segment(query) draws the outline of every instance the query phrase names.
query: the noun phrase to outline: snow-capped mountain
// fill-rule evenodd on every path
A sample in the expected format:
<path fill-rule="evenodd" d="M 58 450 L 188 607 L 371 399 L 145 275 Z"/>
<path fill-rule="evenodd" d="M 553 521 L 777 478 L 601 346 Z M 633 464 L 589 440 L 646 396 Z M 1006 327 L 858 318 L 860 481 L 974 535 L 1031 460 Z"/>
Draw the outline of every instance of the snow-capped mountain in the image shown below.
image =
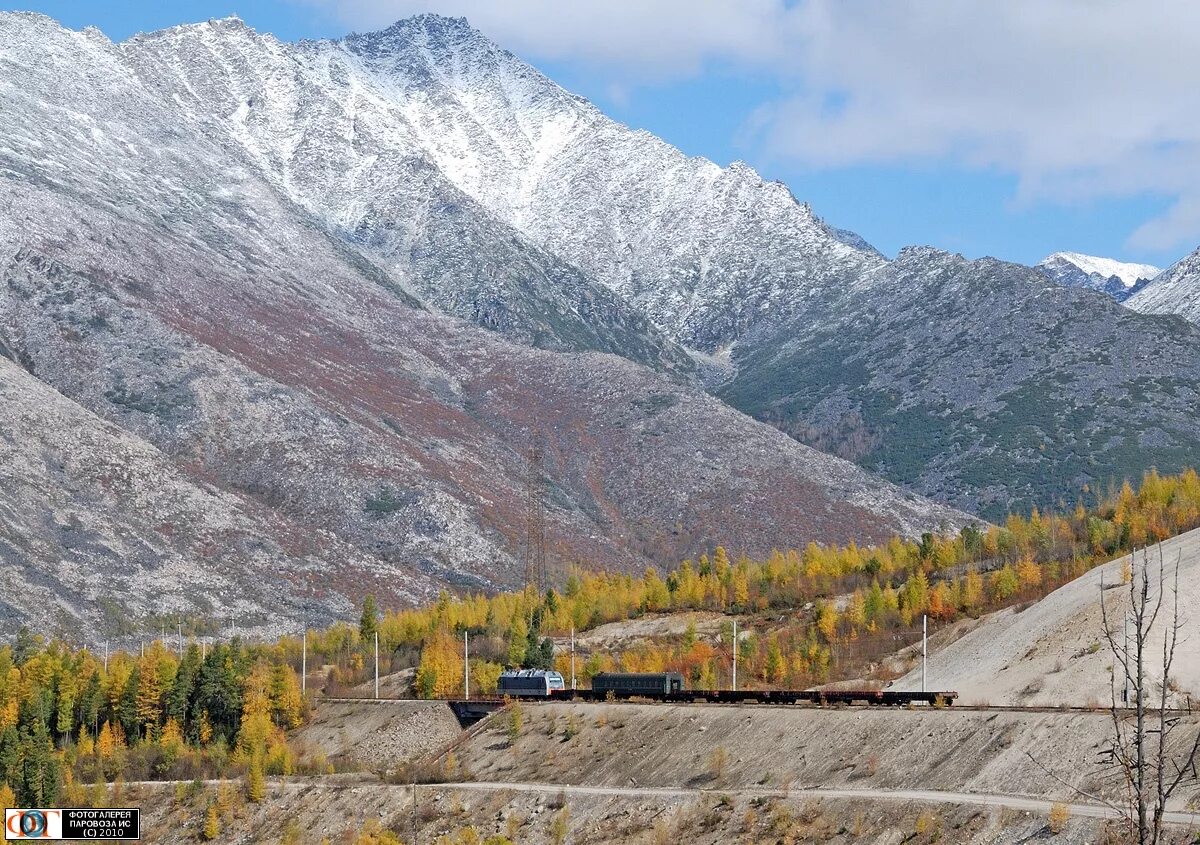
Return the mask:
<path fill-rule="evenodd" d="M 346 615 L 366 591 L 397 604 L 449 584 L 483 587 L 520 583 L 531 443 L 542 446 L 547 490 L 546 543 L 552 566 L 576 561 L 629 570 L 681 559 L 719 542 L 753 553 L 803 543 L 861 541 L 962 525 L 966 515 L 916 496 L 739 413 L 670 372 L 678 347 L 607 286 L 538 245 L 448 181 L 429 157 L 382 136 L 387 107 L 373 115 L 357 81 L 326 88 L 310 81 L 310 65 L 338 78 L 337 55 L 358 61 L 340 44 L 281 46 L 229 22 L 177 29 L 116 46 L 95 30 L 73 33 L 41 15 L 0 12 L 0 114 L 0 265 L 0 576 L 7 588 L 0 606 L 0 630 L 36 617 L 93 634 L 159 613 L 235 617 L 242 630 Z M 466 302 L 497 305 L 477 319 L 512 318 L 499 329 L 522 343 L 437 312 Z M 544 331 L 548 346 L 633 353 L 551 352 L 526 345 Z M 324 110 L 330 121 L 289 122 L 263 103 L 295 116 Z M 346 133 L 378 145 L 378 159 L 346 142 Z M 166 64 L 186 64 L 189 89 Z"/>
<path fill-rule="evenodd" d="M 669 371 L 689 371 L 691 360 L 640 312 L 590 276 L 535 243 L 458 187 L 429 153 L 423 132 L 406 113 L 404 94 L 366 70 L 363 59 L 340 42 L 285 44 L 268 34 L 258 34 L 235 17 L 135 37 L 118 48 L 143 85 L 216 137 L 238 148 L 258 173 L 354 247 L 372 255 L 404 279 L 404 284 L 436 308 L 544 349 L 609 351 Z"/>
<path fill-rule="evenodd" d="M 631 318 L 615 313 L 628 306 L 685 346 L 709 352 L 730 344 L 755 322 L 799 309 L 816 290 L 841 284 L 885 260 L 869 247 L 827 227 L 782 184 L 766 182 L 744 163 L 722 168 L 708 160 L 689 157 L 651 134 L 622 126 L 472 29 L 465 20 L 423 14 L 376 33 L 288 46 L 230 19 L 177 28 L 131 40 L 121 47 L 147 84 L 232 137 L 288 195 L 360 245 L 396 266 L 409 267 L 423 293 L 441 307 L 489 326 L 471 311 L 480 287 L 498 288 L 497 271 L 470 274 L 482 254 L 503 268 L 562 260 L 603 283 L 598 293 L 564 267 L 539 270 L 539 299 L 565 295 L 571 304 L 602 302 L 614 325 Z M 430 212 L 449 206 L 465 219 L 442 225 Z M 494 254 L 524 241 L 532 244 L 517 258 Z M 506 291 L 535 286 L 523 278 Z"/>
<path fill-rule="evenodd" d="M 1145 313 L 1178 314 L 1193 322 L 1200 323 L 1200 250 L 1199 248 L 1159 274 L 1147 285 L 1124 303 L 1129 307 Z"/>
<path fill-rule="evenodd" d="M 1132 296 L 1144 287 L 1161 272 L 1160 268 L 1145 264 L 1121 262 L 1111 259 L 1069 252 L 1056 252 L 1034 266 L 1050 279 L 1065 286 L 1085 288 L 1102 292 L 1120 302 Z"/>

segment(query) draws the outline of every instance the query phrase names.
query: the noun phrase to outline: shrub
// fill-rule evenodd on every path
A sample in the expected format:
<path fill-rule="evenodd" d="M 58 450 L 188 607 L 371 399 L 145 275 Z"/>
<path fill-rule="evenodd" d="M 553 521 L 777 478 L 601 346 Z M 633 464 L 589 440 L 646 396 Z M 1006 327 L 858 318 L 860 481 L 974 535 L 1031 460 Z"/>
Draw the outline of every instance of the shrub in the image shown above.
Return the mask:
<path fill-rule="evenodd" d="M 210 801 L 205 812 L 205 818 L 202 830 L 202 838 L 207 841 L 213 841 L 220 833 L 220 819 L 217 805 L 215 801 Z"/>
<path fill-rule="evenodd" d="M 1065 829 L 1070 818 L 1070 809 L 1064 802 L 1055 802 L 1050 808 L 1048 820 L 1048 826 L 1051 832 L 1055 834 L 1061 833 Z"/>
<path fill-rule="evenodd" d="M 381 488 L 377 494 L 368 497 L 364 505 L 364 510 L 375 519 L 381 520 L 402 509 L 413 502 L 412 495 L 396 495 L 391 489 Z"/>
<path fill-rule="evenodd" d="M 579 725 L 576 717 L 573 713 L 568 715 L 563 733 L 563 737 L 564 741 L 568 741 L 578 735 L 580 731 Z"/>
<path fill-rule="evenodd" d="M 481 838 L 478 832 L 474 826 L 469 825 L 460 831 L 457 837 L 456 845 L 481 845 Z"/>
<path fill-rule="evenodd" d="M 568 807 L 563 807 L 554 817 L 551 822 L 549 830 L 551 842 L 555 845 L 563 845 L 570 831 L 569 822 L 570 812 Z"/>
<path fill-rule="evenodd" d="M 353 841 L 353 845 L 402 845 L 402 840 L 390 830 L 384 829 L 378 819 L 372 819 L 367 822 Z"/>
<path fill-rule="evenodd" d="M 930 811 L 922 811 L 918 816 L 915 823 L 915 834 L 922 836 L 928 834 L 933 830 L 936 822 L 936 818 Z"/>
<path fill-rule="evenodd" d="M 246 796 L 251 802 L 258 803 L 265 797 L 266 791 L 263 752 L 257 752 L 252 755 L 246 778 Z"/>
<path fill-rule="evenodd" d="M 724 775 L 727 762 L 727 752 L 724 746 L 719 746 L 712 751 L 709 761 L 709 771 L 710 775 L 713 780 L 720 780 Z"/>
<path fill-rule="evenodd" d="M 302 831 L 298 821 L 293 818 L 286 823 L 283 830 L 280 841 L 280 845 L 299 845 L 302 841 Z"/>
<path fill-rule="evenodd" d="M 519 738 L 523 724 L 523 712 L 522 707 L 519 701 L 513 701 L 509 706 L 509 711 L 507 720 L 506 731 L 507 738 L 510 746 Z"/>
<path fill-rule="evenodd" d="M 743 815 L 742 824 L 742 829 L 746 832 L 753 831 L 758 823 L 758 816 L 756 810 L 752 807 L 748 807 Z"/>

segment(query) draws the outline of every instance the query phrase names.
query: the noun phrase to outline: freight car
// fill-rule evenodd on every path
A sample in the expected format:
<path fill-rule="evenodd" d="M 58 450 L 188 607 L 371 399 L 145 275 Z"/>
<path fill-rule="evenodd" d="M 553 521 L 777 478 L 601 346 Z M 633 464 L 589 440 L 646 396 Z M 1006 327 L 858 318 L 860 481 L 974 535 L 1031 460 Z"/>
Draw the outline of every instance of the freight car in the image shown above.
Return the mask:
<path fill-rule="evenodd" d="M 656 696 L 676 694 L 683 692 L 683 678 L 680 673 L 670 672 L 661 673 L 599 673 L 592 678 L 592 690 L 597 693 L 606 694 L 610 692 L 617 696 Z"/>
<path fill-rule="evenodd" d="M 560 672 L 536 669 L 506 670 L 498 677 L 497 692 L 503 696 L 549 696 L 565 689 L 564 680 Z"/>

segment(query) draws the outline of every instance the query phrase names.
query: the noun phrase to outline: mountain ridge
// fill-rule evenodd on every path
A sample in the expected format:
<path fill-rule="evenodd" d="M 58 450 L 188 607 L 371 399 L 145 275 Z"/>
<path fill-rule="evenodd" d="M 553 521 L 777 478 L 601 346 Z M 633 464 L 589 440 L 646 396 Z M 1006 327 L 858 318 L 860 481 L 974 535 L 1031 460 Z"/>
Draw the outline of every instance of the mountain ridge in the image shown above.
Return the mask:
<path fill-rule="evenodd" d="M 1162 272 L 1126 302 L 1129 307 L 1140 312 L 1155 314 L 1176 314 L 1194 323 L 1200 323 L 1200 249 L 1197 249 Z"/>
<path fill-rule="evenodd" d="M 773 545 L 876 540 L 964 525 L 971 518 L 881 481 L 848 462 L 812 450 L 722 404 L 665 367 L 658 370 L 608 352 L 539 350 L 425 304 L 409 262 L 395 263 L 311 213 L 257 165 L 244 144 L 212 127 L 232 113 L 193 112 L 148 82 L 147 52 L 135 60 L 100 34 L 66 31 L 47 19 L 0 15 L 3 110 L 23 117 L 0 129 L 0 342 L 4 385 L 36 379 L 71 419 L 97 419 L 185 482 L 243 502 L 257 517 L 245 524 L 276 552 L 229 539 L 225 571 L 238 574 L 238 597 L 222 605 L 243 629 L 264 629 L 267 611 L 282 625 L 346 614 L 368 589 L 397 604 L 444 585 L 480 589 L 521 584 L 531 445 L 544 450 L 547 544 L 556 578 L 576 560 L 626 571 L 694 555 L 718 542 L 760 553 Z M 22 584 L 51 583 L 65 612 L 88 633 L 107 632 L 114 623 L 98 604 L 96 583 L 125 576 L 120 553 L 85 556 L 33 518 L 11 528 L 27 552 Z M 120 617 L 143 622 L 151 602 L 177 596 L 163 607 L 184 615 L 215 612 L 178 585 L 206 578 L 199 541 L 147 545 L 147 566 L 176 568 L 177 578 L 153 581 L 136 600 L 115 596 Z M 159 524 L 152 508 L 96 506 L 97 536 L 110 548 Z M 39 508 L 83 488 L 75 472 L 52 478 Z M 469 208 L 472 231 L 511 239 L 511 232 Z M 0 440 L 20 451 L 26 431 L 0 416 Z M 520 240 L 493 262 L 530 260 L 537 256 Z M 423 193 L 422 171 L 406 170 L 420 202 L 452 195 Z M 321 587 L 278 575 L 295 567 L 311 570 Z M 328 551 L 303 554 L 287 550 L 306 535 Z M 280 593 L 254 594 L 256 580 L 277 579 Z M 26 604 L 0 623 L 10 627 L 32 611 Z M 9 487 L 2 488 L 0 510 L 16 510 Z M 93 569 L 87 580 L 74 577 L 84 562 Z M 86 469 L 94 455 L 71 458 Z"/>
<path fill-rule="evenodd" d="M 819 448 L 852 459 L 895 482 L 998 521 L 1008 512 L 1071 504 L 1087 487 L 1138 474 L 1152 466 L 1171 473 L 1190 465 L 1200 444 L 1200 428 L 1189 408 L 1200 395 L 1200 333 L 1182 321 L 1141 316 L 1097 292 L 1056 285 L 1035 269 L 993 259 L 972 260 L 929 247 L 903 248 L 894 261 L 862 276 L 854 286 L 829 294 L 819 309 L 757 330 L 734 349 L 734 376 L 717 392 L 733 405 Z"/>

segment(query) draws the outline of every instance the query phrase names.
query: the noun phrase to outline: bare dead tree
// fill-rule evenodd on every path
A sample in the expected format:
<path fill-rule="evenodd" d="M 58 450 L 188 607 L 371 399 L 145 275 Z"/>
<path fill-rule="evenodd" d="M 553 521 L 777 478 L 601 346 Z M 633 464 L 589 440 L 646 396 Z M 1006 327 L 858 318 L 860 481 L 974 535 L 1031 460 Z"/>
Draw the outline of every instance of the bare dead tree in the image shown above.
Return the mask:
<path fill-rule="evenodd" d="M 1127 614 L 1120 625 L 1113 624 L 1104 598 L 1105 584 L 1101 579 L 1101 604 L 1103 633 L 1114 656 L 1110 711 L 1114 731 L 1108 753 L 1123 775 L 1128 800 L 1124 811 L 1132 840 L 1135 831 L 1137 845 L 1165 845 L 1164 820 L 1169 798 L 1184 781 L 1197 779 L 1196 762 L 1200 747 L 1200 733 L 1190 742 L 1177 749 L 1171 738 L 1182 723 L 1181 712 L 1169 708 L 1171 676 L 1182 621 L 1179 610 L 1178 593 L 1179 557 L 1175 561 L 1170 583 L 1161 544 L 1157 546 L 1157 570 L 1155 574 L 1149 547 L 1132 553 Z M 1154 654 L 1149 641 L 1162 612 L 1169 613 L 1161 655 Z M 1151 662 L 1161 671 L 1157 694 L 1148 672 Z M 1118 698 L 1117 685 L 1122 685 L 1122 694 Z"/>

